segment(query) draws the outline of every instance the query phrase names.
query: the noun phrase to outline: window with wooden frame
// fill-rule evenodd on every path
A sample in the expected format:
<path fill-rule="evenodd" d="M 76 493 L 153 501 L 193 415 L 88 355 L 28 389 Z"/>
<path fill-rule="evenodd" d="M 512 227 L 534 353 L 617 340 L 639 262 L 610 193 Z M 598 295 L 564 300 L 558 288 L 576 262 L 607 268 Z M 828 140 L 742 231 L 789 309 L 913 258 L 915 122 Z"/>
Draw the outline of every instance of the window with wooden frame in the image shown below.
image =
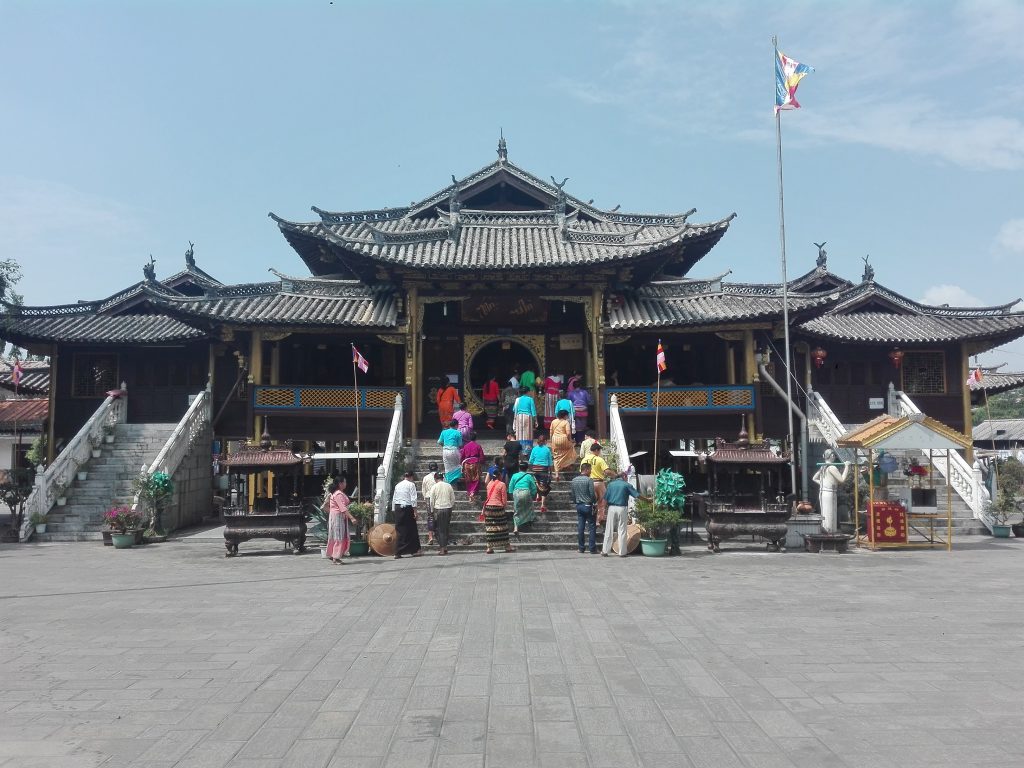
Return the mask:
<path fill-rule="evenodd" d="M 75 355 L 73 359 L 72 378 L 72 397 L 87 398 L 103 397 L 108 391 L 118 388 L 118 358 L 117 354 L 99 353 L 81 353 Z"/>
<path fill-rule="evenodd" d="M 945 359 L 943 351 L 906 351 L 902 363 L 902 390 L 909 395 L 934 395 L 946 393 Z"/>

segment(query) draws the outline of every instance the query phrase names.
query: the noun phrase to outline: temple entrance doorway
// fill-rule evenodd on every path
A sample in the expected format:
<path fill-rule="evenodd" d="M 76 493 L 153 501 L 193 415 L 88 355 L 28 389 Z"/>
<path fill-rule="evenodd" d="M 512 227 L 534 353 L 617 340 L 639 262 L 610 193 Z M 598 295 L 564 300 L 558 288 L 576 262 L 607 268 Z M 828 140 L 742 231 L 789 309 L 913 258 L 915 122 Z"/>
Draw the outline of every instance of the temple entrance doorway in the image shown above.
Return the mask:
<path fill-rule="evenodd" d="M 510 377 L 526 370 L 531 370 L 536 373 L 542 369 L 536 355 L 523 343 L 511 338 L 494 338 L 480 345 L 473 353 L 470 359 L 467 372 L 467 388 L 471 391 L 466 393 L 470 409 L 475 412 L 482 411 L 482 387 L 491 376 L 495 377 L 501 388 L 507 387 Z M 499 414 L 499 428 L 504 429 L 504 418 Z M 477 421 L 483 424 L 482 419 Z"/>

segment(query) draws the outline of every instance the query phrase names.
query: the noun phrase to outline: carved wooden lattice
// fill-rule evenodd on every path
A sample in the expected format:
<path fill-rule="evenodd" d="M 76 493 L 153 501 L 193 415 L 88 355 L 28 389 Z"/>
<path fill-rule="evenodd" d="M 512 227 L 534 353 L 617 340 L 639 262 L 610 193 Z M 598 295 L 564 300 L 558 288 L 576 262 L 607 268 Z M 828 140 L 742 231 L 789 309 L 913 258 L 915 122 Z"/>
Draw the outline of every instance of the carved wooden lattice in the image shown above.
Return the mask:
<path fill-rule="evenodd" d="M 322 408 L 354 408 L 356 404 L 355 392 L 350 390 L 322 389 L 311 388 L 300 390 L 299 407 Z"/>
<path fill-rule="evenodd" d="M 712 395 L 712 404 L 716 407 L 745 406 L 753 406 L 753 392 L 749 389 L 728 389 L 726 390 L 713 390 Z"/>
<path fill-rule="evenodd" d="M 620 409 L 633 408 L 648 408 L 647 397 L 647 393 L 642 391 L 626 391 L 617 393 L 618 402 Z"/>
<path fill-rule="evenodd" d="M 704 390 L 691 390 L 673 391 L 663 391 L 653 396 L 653 400 L 660 407 L 703 408 L 708 406 L 708 393 Z"/>
<path fill-rule="evenodd" d="M 365 398 L 365 407 L 370 408 L 378 408 L 389 409 L 394 407 L 395 395 L 394 390 L 382 390 L 369 389 L 364 390 Z"/>
<path fill-rule="evenodd" d="M 261 388 L 256 392 L 255 405 L 258 406 L 273 407 L 278 406 L 289 406 L 293 404 L 294 400 L 294 395 L 293 390 L 289 388 L 273 389 Z"/>

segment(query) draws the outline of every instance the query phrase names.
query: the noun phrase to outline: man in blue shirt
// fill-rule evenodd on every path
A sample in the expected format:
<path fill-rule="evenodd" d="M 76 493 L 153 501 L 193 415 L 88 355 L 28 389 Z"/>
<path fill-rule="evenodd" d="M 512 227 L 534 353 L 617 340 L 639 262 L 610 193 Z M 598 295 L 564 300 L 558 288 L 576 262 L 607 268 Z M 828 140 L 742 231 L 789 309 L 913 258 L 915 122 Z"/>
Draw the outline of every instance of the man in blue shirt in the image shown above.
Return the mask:
<path fill-rule="evenodd" d="M 602 548 L 602 556 L 607 557 L 612 550 L 613 536 L 613 530 L 617 533 L 619 548 L 619 557 L 627 557 L 627 532 L 628 518 L 627 509 L 629 497 L 638 498 L 639 494 L 636 489 L 626 481 L 626 473 L 621 473 L 609 481 L 605 491 L 604 500 L 607 505 L 607 517 Z"/>
<path fill-rule="evenodd" d="M 578 551 L 583 554 L 585 550 L 585 533 L 589 527 L 589 550 L 590 554 L 596 554 L 596 495 L 594 483 L 590 476 L 590 466 L 584 463 L 579 469 L 579 475 L 570 482 L 570 496 L 576 508 L 577 514 Z"/>

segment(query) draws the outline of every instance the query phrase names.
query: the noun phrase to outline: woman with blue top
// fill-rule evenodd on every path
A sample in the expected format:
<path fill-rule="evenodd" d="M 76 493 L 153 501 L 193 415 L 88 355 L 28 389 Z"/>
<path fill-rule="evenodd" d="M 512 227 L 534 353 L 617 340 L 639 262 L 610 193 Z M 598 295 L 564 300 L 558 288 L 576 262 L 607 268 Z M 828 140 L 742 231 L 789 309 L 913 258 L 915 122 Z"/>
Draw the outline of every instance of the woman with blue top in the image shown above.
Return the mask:
<path fill-rule="evenodd" d="M 520 388 L 520 394 L 513 407 L 515 432 L 516 439 L 522 444 L 524 453 L 530 451 L 532 444 L 532 437 L 538 425 L 537 413 L 534 400 L 528 388 L 524 386 Z"/>
<path fill-rule="evenodd" d="M 538 492 L 538 487 L 534 478 L 527 470 L 525 462 L 520 464 L 519 471 L 513 474 L 508 483 L 507 494 L 513 498 L 513 535 L 518 538 L 520 526 L 527 524 L 536 519 L 536 513 L 533 506 L 534 500 Z"/>
<path fill-rule="evenodd" d="M 550 484 L 551 472 L 554 462 L 552 451 L 546 443 L 546 436 L 542 433 L 538 433 L 536 440 L 536 444 L 530 452 L 528 462 L 530 472 L 535 476 L 541 503 L 540 513 L 547 513 L 546 498 L 550 490 Z"/>
<path fill-rule="evenodd" d="M 461 450 L 463 443 L 462 433 L 458 430 L 458 422 L 453 419 L 448 422 L 448 427 L 441 432 L 437 444 L 442 446 L 442 457 L 444 466 L 446 482 L 452 483 L 462 477 L 462 465 Z"/>

